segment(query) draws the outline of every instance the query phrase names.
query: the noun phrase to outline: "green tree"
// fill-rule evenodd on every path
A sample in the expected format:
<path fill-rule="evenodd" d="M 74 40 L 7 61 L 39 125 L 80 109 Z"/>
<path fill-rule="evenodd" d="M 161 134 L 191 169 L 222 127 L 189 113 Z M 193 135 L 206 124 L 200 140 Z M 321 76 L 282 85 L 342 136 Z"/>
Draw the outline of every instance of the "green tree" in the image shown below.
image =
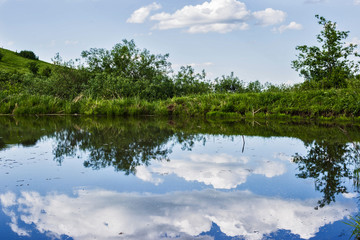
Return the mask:
<path fill-rule="evenodd" d="M 19 56 L 33 60 L 37 60 L 39 59 L 38 56 L 37 57 L 33 51 L 26 50 L 22 50 L 22 51 L 19 52 L 21 53 L 18 53 Z"/>
<path fill-rule="evenodd" d="M 89 90 L 90 94 L 96 97 L 103 97 L 107 98 L 120 97 L 131 97 L 138 96 L 145 99 L 152 100 L 161 98 L 162 99 L 172 97 L 173 91 L 173 85 L 168 75 L 171 71 L 171 65 L 167 60 L 169 54 L 161 55 L 156 55 L 152 54 L 146 49 L 142 50 L 136 47 L 134 41 L 123 40 L 122 43 L 117 44 L 110 50 L 93 48 L 88 51 L 83 51 L 81 56 L 84 58 L 92 75 L 90 82 Z"/>
<path fill-rule="evenodd" d="M 228 76 L 223 75 L 221 78 L 216 78 L 215 81 L 214 88 L 215 92 L 220 93 L 228 93 L 226 92 L 233 93 L 238 93 L 245 92 L 245 89 L 243 81 L 241 81 L 238 77 L 234 76 L 234 74 L 232 71 L 231 74 Z"/>
<path fill-rule="evenodd" d="M 359 70 L 359 61 L 358 64 L 351 58 L 360 56 L 355 51 L 357 45 L 344 43 L 344 40 L 348 37 L 349 31 L 340 31 L 336 29 L 337 26 L 335 22 L 328 21 L 323 17 L 316 15 L 318 22 L 323 28 L 321 32 L 317 36 L 317 40 L 321 45 L 321 47 L 304 45 L 295 47 L 300 52 L 297 56 L 297 60 L 292 61 L 292 68 L 299 72 L 301 76 L 305 78 L 307 85 L 324 88 L 329 88 L 333 87 L 337 88 L 346 87 L 346 79 L 354 78 L 354 74 Z"/>
<path fill-rule="evenodd" d="M 258 93 L 262 91 L 263 87 L 261 83 L 260 84 L 259 80 L 254 81 L 256 82 L 249 82 L 246 90 L 249 92 L 251 92 Z"/>
<path fill-rule="evenodd" d="M 0 50 L 0 62 L 4 56 L 4 55 Z"/>
<path fill-rule="evenodd" d="M 180 70 L 178 72 L 173 78 L 175 91 L 175 95 L 177 96 L 181 96 L 193 94 L 197 94 L 208 93 L 212 90 L 210 85 L 206 80 L 206 74 L 204 70 L 203 70 L 201 74 L 199 73 L 195 73 L 195 71 L 192 67 L 188 65 L 189 66 L 181 66 Z"/>

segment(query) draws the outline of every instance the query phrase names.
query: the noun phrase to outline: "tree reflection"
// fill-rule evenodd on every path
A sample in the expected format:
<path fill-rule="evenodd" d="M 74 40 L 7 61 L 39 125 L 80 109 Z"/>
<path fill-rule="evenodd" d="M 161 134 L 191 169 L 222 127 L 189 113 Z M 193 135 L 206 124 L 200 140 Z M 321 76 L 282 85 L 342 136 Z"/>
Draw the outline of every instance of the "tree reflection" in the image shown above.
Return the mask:
<path fill-rule="evenodd" d="M 136 173 L 136 167 L 140 165 L 149 165 L 151 160 L 169 161 L 168 156 L 172 152 L 172 148 L 176 142 L 180 143 L 183 149 L 191 150 L 196 141 L 205 141 L 205 137 L 198 135 L 179 133 L 168 127 L 159 125 L 157 123 L 136 121 L 127 120 L 118 125 L 92 125 L 84 129 L 75 125 L 69 128 L 64 131 L 56 132 L 54 136 L 56 140 L 56 145 L 53 151 L 54 158 L 60 165 L 66 156 L 74 157 L 80 152 L 77 150 L 85 151 L 90 155 L 84 162 L 84 166 L 95 170 L 111 166 L 117 171 L 123 171 L 127 174 Z M 171 139 L 176 141 L 168 141 Z"/>
<path fill-rule="evenodd" d="M 347 193 L 348 190 L 346 186 L 349 179 L 358 179 L 357 168 L 355 167 L 359 162 L 358 146 L 356 145 L 333 142 L 324 140 L 320 141 L 316 141 L 304 145 L 309 149 L 306 156 L 302 156 L 298 154 L 294 156 L 293 161 L 298 164 L 298 168 L 300 172 L 297 177 L 305 179 L 307 178 L 311 178 L 315 179 L 315 189 L 323 194 L 323 199 L 319 200 L 316 209 L 319 207 L 324 207 L 325 205 L 335 201 L 335 196 L 342 193 Z"/>
<path fill-rule="evenodd" d="M 145 164 L 148 165 L 150 160 L 167 160 L 168 154 L 172 151 L 166 144 L 173 133 L 171 130 L 165 129 L 160 130 L 158 127 L 139 123 L 133 125 L 129 124 L 115 127 L 98 127 L 94 126 L 87 129 L 82 129 L 76 126 L 69 128 L 65 131 L 55 133 L 56 146 L 53 151 L 55 160 L 61 164 L 65 156 L 76 156 L 78 149 L 89 152 L 89 157 L 84 162 L 84 166 L 94 169 L 104 168 L 112 165 L 116 171 L 123 171 L 127 174 L 135 172 L 137 166 Z"/>

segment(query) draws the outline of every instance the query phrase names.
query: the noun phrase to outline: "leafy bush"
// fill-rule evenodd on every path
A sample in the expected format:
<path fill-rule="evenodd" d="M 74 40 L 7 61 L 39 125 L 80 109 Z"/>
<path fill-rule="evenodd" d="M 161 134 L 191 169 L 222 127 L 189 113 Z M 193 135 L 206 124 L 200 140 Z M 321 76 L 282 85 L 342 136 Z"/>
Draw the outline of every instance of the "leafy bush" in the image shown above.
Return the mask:
<path fill-rule="evenodd" d="M 91 73 L 89 82 L 88 91 L 93 97 L 111 98 L 120 97 L 131 97 L 138 96 L 141 98 L 151 100 L 160 99 L 164 99 L 172 96 L 173 92 L 173 86 L 167 74 L 171 72 L 170 64 L 167 60 L 169 54 L 161 55 L 157 55 L 151 54 L 147 49 L 141 50 L 137 48 L 133 40 L 129 41 L 123 39 L 122 43 L 117 44 L 110 50 L 93 48 L 88 51 L 83 51 L 82 56 L 85 60 L 88 66 L 87 70 Z"/>
<path fill-rule="evenodd" d="M 38 56 L 37 57 L 33 51 L 25 50 L 23 50 L 19 52 L 18 55 L 25 58 L 33 60 L 37 60 L 39 59 Z"/>
<path fill-rule="evenodd" d="M 214 88 L 215 92 L 220 93 L 227 93 L 225 92 L 232 93 L 238 93 L 245 92 L 245 87 L 243 81 L 239 80 L 239 78 L 234 76 L 234 74 L 232 71 L 231 74 L 228 76 L 224 76 L 224 75 L 220 78 L 216 78 L 215 81 Z"/>
<path fill-rule="evenodd" d="M 258 93 L 262 91 L 263 89 L 263 87 L 261 83 L 257 80 L 254 82 L 249 82 L 246 89 L 247 92 L 253 92 Z"/>
<path fill-rule="evenodd" d="M 174 92 L 175 96 L 182 96 L 194 94 L 201 94 L 210 93 L 211 91 L 211 85 L 206 80 L 206 75 L 204 70 L 200 75 L 199 73 L 195 73 L 195 70 L 190 66 L 185 66 L 187 67 L 182 66 L 179 72 L 175 75 L 173 79 L 174 83 Z"/>

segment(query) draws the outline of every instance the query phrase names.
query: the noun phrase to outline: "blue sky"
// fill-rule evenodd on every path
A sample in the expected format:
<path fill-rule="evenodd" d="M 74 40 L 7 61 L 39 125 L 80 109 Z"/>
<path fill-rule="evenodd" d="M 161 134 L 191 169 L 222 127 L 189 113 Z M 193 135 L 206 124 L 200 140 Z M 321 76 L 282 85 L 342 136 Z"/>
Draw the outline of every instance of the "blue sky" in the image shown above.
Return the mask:
<path fill-rule="evenodd" d="M 322 30 L 314 16 L 318 14 L 338 24 L 338 29 L 351 31 L 347 42 L 360 43 L 360 0 L 295 0 L 291 1 L 269 0 L 254 0 L 250 1 L 240 0 L 185 0 L 181 1 L 169 0 L 146 1 L 97 0 L 0 0 L 0 46 L 12 50 L 32 50 L 43 60 L 50 62 L 57 52 L 66 60 L 79 58 L 81 51 L 94 47 L 110 49 L 123 39 L 134 39 L 139 48 L 145 48 L 156 54 L 170 53 L 169 61 L 173 64 L 174 71 L 183 65 L 191 65 L 198 71 L 204 69 L 210 79 L 232 72 L 246 82 L 258 80 L 263 83 L 270 82 L 277 84 L 284 83 L 292 84 L 303 81 L 291 67 L 291 61 L 296 59 L 296 46 L 305 44 L 310 45 L 317 45 L 315 37 Z"/>

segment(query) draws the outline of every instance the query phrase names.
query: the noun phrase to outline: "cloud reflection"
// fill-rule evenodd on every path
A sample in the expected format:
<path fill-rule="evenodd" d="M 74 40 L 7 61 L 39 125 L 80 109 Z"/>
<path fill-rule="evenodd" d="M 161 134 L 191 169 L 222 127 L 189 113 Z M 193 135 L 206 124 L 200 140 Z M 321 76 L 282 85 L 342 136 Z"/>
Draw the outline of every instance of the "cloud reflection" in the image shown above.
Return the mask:
<path fill-rule="evenodd" d="M 286 172 L 286 166 L 284 162 L 276 161 L 271 161 L 264 159 L 251 159 L 248 157 L 236 157 L 226 154 L 213 155 L 205 154 L 190 154 L 188 158 L 184 159 L 173 159 L 169 162 L 165 161 L 151 165 L 147 167 L 143 166 L 137 168 L 136 176 L 142 180 L 158 184 L 162 182 L 161 175 L 174 174 L 188 181 L 195 181 L 204 183 L 218 189 L 232 189 L 246 182 L 247 178 L 252 174 L 256 174 L 263 175 L 269 178 L 282 175 Z"/>
<path fill-rule="evenodd" d="M 320 227 L 342 219 L 357 209 L 355 203 L 348 201 L 331 205 L 316 211 L 313 207 L 317 200 L 293 200 L 270 197 L 259 196 L 247 191 L 224 192 L 213 190 L 168 193 L 163 195 L 128 193 L 121 193 L 103 190 L 78 190 L 71 196 L 55 193 L 43 196 L 36 192 L 23 192 L 18 198 L 12 193 L 0 195 L 1 202 L 4 213 L 10 217 L 14 232 L 19 220 L 29 225 L 35 226 L 38 231 L 58 237 L 65 234 L 76 239 L 112 239 L 122 237 L 129 239 L 153 239 L 177 237 L 184 239 L 209 231 L 213 223 L 217 224 L 223 233 L 229 236 L 236 236 L 240 235 L 250 240 L 260 239 L 264 236 L 280 229 L 284 229 L 305 239 L 315 236 Z M 26 230 L 18 228 L 24 233 L 29 234 Z"/>

